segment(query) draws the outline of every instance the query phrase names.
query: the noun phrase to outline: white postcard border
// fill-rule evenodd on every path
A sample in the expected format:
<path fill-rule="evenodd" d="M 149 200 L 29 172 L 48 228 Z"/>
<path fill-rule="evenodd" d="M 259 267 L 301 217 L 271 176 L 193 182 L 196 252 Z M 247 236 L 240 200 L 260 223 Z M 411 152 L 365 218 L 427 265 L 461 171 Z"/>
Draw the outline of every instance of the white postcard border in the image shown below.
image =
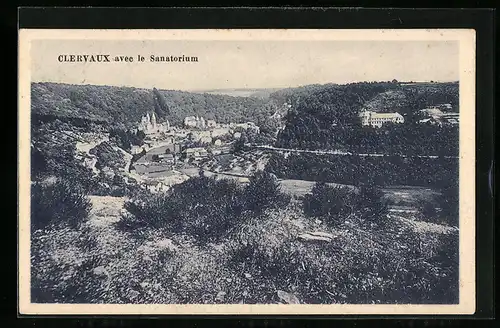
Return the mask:
<path fill-rule="evenodd" d="M 18 147 L 18 187 L 19 267 L 18 280 L 19 313 L 28 315 L 47 314 L 134 314 L 138 315 L 155 314 L 212 314 L 216 315 L 243 314 L 259 315 L 286 314 L 340 314 L 344 315 L 357 314 L 387 315 L 396 314 L 473 314 L 475 310 L 475 116 L 475 31 L 468 29 L 453 29 L 329 30 L 267 30 L 263 29 L 233 30 L 41 30 L 20 29 L 19 34 L 19 49 L 18 66 L 19 70 Z M 38 304 L 30 303 L 30 93 L 31 41 L 39 39 L 82 40 L 210 40 L 305 40 L 310 41 L 333 40 L 408 40 L 435 41 L 456 40 L 460 45 L 460 221 L 460 263 L 459 267 L 460 285 L 460 302 L 456 305 L 283 305 L 276 304 L 260 305 L 216 305 L 194 304 L 189 305 L 127 304 Z"/>

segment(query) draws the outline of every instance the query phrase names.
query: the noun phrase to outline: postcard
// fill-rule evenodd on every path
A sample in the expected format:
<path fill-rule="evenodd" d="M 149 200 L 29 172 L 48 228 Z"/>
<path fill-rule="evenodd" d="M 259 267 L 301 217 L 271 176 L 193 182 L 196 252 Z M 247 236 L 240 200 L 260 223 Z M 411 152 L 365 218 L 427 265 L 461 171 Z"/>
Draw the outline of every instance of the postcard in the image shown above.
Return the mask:
<path fill-rule="evenodd" d="M 265 29 L 231 30 L 19 30 L 19 161 L 19 310 L 21 314 L 344 314 L 474 314 L 475 308 L 475 31 L 464 29 L 336 30 Z"/>

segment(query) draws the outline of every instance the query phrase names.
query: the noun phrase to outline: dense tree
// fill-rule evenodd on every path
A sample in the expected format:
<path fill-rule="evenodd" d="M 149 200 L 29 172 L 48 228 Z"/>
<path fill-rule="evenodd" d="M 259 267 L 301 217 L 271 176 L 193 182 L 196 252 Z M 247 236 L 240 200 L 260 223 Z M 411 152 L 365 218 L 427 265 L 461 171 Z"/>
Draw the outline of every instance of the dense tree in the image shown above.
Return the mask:
<path fill-rule="evenodd" d="M 256 213 L 260 214 L 269 208 L 283 205 L 287 203 L 289 199 L 281 190 L 281 186 L 275 176 L 267 172 L 259 171 L 252 176 L 248 185 L 245 190 L 245 198 L 246 208 Z"/>
<path fill-rule="evenodd" d="M 458 179 L 458 159 L 452 158 L 402 158 L 398 156 L 370 157 L 339 155 L 291 154 L 286 157 L 282 154 L 274 153 L 267 164 L 266 170 L 275 174 L 280 178 L 287 179 L 300 179 L 314 181 L 321 181 L 338 183 L 350 185 L 368 184 L 375 185 L 411 185 L 441 188 Z"/>
<path fill-rule="evenodd" d="M 163 95 L 155 88 L 153 88 L 153 95 L 155 102 L 154 101 L 155 106 L 155 110 L 158 116 L 161 117 L 165 117 L 169 115 L 170 113 Z"/>
<path fill-rule="evenodd" d="M 356 205 L 353 191 L 346 187 L 335 187 L 327 185 L 325 182 L 317 182 L 312 189 L 310 194 L 306 195 L 303 200 L 304 210 L 307 215 L 324 219 L 329 224 L 336 226 L 343 223 L 350 215 L 354 214 L 355 206 Z"/>
<path fill-rule="evenodd" d="M 72 227 L 77 227 L 87 219 L 92 207 L 85 190 L 81 189 L 81 186 L 69 179 L 57 179 L 56 177 L 55 181 L 46 181 L 34 183 L 31 187 L 31 225 L 33 230 L 45 228 L 52 224 L 65 224 Z"/>
<path fill-rule="evenodd" d="M 419 85 L 408 87 L 392 83 L 359 83 L 344 85 L 326 85 L 303 94 L 295 100 L 295 105 L 285 117 L 285 128 L 278 136 L 277 145 L 286 148 L 317 149 L 337 149 L 356 152 L 399 154 L 446 155 L 454 156 L 458 155 L 458 127 L 444 127 L 416 124 L 421 117 L 419 110 L 429 106 L 449 102 L 455 112 L 458 108 L 458 84 Z M 362 108 L 377 111 L 399 111 L 405 118 L 405 124 L 388 124 L 379 129 L 361 126 L 357 115 Z M 387 99 L 391 100 L 386 104 Z"/>
<path fill-rule="evenodd" d="M 42 115 L 54 115 L 58 117 L 87 119 L 100 121 L 114 124 L 121 123 L 131 127 L 137 124 L 145 113 L 154 109 L 159 119 L 167 119 L 174 124 L 181 124 L 186 116 L 197 115 L 223 123 L 252 121 L 256 122 L 264 122 L 272 113 L 272 108 L 265 106 L 266 100 L 252 97 L 235 97 L 223 95 L 202 94 L 170 90 L 149 90 L 125 87 L 59 84 L 51 83 L 31 83 L 31 93 L 32 113 Z"/>
<path fill-rule="evenodd" d="M 387 202 L 385 201 L 383 192 L 379 189 L 375 187 L 370 185 L 361 186 L 359 193 L 358 200 L 358 208 L 360 209 L 361 217 L 365 222 L 374 223 L 380 225 L 382 225 L 387 222 L 385 221 L 388 210 Z"/>

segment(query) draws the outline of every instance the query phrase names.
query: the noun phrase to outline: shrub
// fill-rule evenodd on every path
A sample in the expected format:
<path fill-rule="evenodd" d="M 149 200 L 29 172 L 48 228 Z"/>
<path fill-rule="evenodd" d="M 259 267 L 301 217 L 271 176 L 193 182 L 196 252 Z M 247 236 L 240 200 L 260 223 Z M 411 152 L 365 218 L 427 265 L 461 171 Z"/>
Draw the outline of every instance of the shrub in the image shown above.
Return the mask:
<path fill-rule="evenodd" d="M 52 234 L 56 230 L 52 230 L 48 236 L 45 231 L 38 231 L 38 233 L 32 236 L 31 283 L 31 302 L 38 303 L 96 303 L 103 302 L 106 291 L 104 287 L 105 277 L 97 276 L 94 269 L 102 265 L 103 261 L 101 257 L 96 255 L 92 256 L 88 256 L 81 260 L 71 264 L 57 262 L 50 256 L 53 249 L 47 245 L 47 238 L 50 236 L 56 239 L 60 247 L 69 246 L 66 244 L 61 246 L 60 243 L 68 243 L 63 236 L 60 241 L 58 234 Z"/>
<path fill-rule="evenodd" d="M 442 210 L 442 218 L 446 224 L 458 227 L 459 221 L 459 190 L 458 183 L 453 182 L 441 189 L 441 195 L 438 199 L 440 206 Z"/>
<path fill-rule="evenodd" d="M 420 212 L 423 216 L 424 221 L 434 221 L 432 220 L 436 218 L 437 213 L 435 205 L 431 202 L 425 200 L 420 202 L 419 207 Z"/>
<path fill-rule="evenodd" d="M 31 191 L 31 224 L 33 229 L 42 229 L 51 224 L 56 224 L 63 223 L 74 227 L 77 226 L 87 219 L 92 206 L 84 191 L 77 185 L 68 180 L 58 180 L 52 182 L 38 183 L 32 184 Z"/>
<path fill-rule="evenodd" d="M 315 217 L 320 217 L 326 219 L 328 223 L 336 225 L 336 224 L 341 223 L 346 219 L 346 215 L 349 215 L 353 213 L 353 192 L 346 187 L 332 187 L 323 182 L 317 182 L 312 189 L 310 194 L 306 195 L 303 202 L 304 206 L 304 210 L 307 215 Z"/>
<path fill-rule="evenodd" d="M 379 189 L 375 187 L 371 186 L 360 186 L 357 204 L 358 209 L 360 212 L 360 217 L 364 223 L 375 224 L 379 226 L 383 226 L 386 222 L 385 218 L 386 219 L 388 211 L 388 207 L 383 192 Z"/>
<path fill-rule="evenodd" d="M 126 202 L 125 208 L 132 216 L 123 219 L 121 226 L 131 229 L 146 227 L 164 229 L 174 232 L 186 233 L 201 243 L 215 241 L 226 234 L 236 223 L 243 209 L 243 193 L 235 181 L 225 180 L 219 180 L 209 177 L 199 176 L 190 179 L 176 186 L 169 193 L 151 195 L 147 193 L 140 193 L 133 201 Z"/>
<path fill-rule="evenodd" d="M 96 168 L 101 169 L 105 167 L 114 168 L 120 168 L 125 167 L 126 163 L 123 154 L 119 151 L 114 149 L 110 142 L 104 141 L 89 151 L 90 154 L 97 156 Z"/>
<path fill-rule="evenodd" d="M 45 130 L 42 127 L 41 131 L 36 131 L 32 137 L 31 158 L 31 176 L 33 181 L 40 181 L 52 176 L 57 176 L 67 180 L 71 180 L 73 184 L 77 184 L 83 189 L 88 192 L 94 189 L 97 183 L 93 176 L 93 171 L 75 159 L 76 151 L 76 143 L 66 140 L 62 137 L 52 137 L 53 132 Z"/>
<path fill-rule="evenodd" d="M 281 191 L 281 186 L 274 175 L 268 172 L 258 171 L 250 179 L 250 181 L 245 190 L 245 198 L 246 208 L 255 213 L 260 214 L 269 208 L 276 207 L 281 207 L 285 205 L 290 201 L 290 197 Z"/>

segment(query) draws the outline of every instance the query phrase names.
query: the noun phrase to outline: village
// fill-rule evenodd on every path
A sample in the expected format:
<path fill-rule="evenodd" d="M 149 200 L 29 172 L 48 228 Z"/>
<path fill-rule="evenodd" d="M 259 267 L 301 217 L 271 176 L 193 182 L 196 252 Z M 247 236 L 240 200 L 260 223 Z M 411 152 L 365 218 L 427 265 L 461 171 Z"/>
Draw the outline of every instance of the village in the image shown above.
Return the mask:
<path fill-rule="evenodd" d="M 221 124 L 216 121 L 197 116 L 189 116 L 184 119 L 182 126 L 172 126 L 168 120 L 159 123 L 154 112 L 142 117 L 136 130 L 145 133 L 144 144 L 140 146 L 132 146 L 131 153 L 136 160 L 129 165 L 128 175 L 137 181 L 142 186 L 153 192 L 160 192 L 168 190 L 172 186 L 182 182 L 193 176 L 199 175 L 201 170 L 207 176 L 213 175 L 238 179 L 241 182 L 246 182 L 254 170 L 258 168 L 263 169 L 265 162 L 264 152 L 258 150 L 245 154 L 236 155 L 233 150 L 235 142 L 246 132 L 260 133 L 259 127 L 252 122 L 240 123 Z"/>
<path fill-rule="evenodd" d="M 250 151 L 235 153 L 234 148 L 235 144 L 241 137 L 243 133 L 259 133 L 261 128 L 252 122 L 223 124 L 200 116 L 189 116 L 184 118 L 181 126 L 172 126 L 168 120 L 159 123 L 154 111 L 143 116 L 137 127 L 135 132 L 142 131 L 145 136 L 143 146 L 133 145 L 131 151 L 132 157 L 126 171 L 128 176 L 152 192 L 163 192 L 191 177 L 201 175 L 235 179 L 243 183 L 247 182 L 249 177 L 257 170 L 263 170 L 269 157 L 264 148 L 255 148 Z M 451 104 L 441 104 L 418 111 L 422 118 L 418 122 L 422 124 L 453 125 L 458 124 L 458 113 L 449 112 Z M 370 111 L 361 111 L 359 115 L 361 125 L 379 128 L 387 123 L 402 124 L 406 121 L 401 114 L 396 112 L 381 113 Z"/>

